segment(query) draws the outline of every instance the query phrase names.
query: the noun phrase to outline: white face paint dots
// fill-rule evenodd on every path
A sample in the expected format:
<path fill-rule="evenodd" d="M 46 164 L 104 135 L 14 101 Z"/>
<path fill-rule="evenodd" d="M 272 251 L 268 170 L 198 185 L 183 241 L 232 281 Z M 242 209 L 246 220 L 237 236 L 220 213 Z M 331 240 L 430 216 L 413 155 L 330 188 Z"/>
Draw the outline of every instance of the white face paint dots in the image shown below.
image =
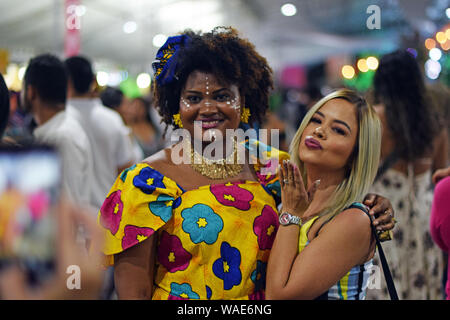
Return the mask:
<path fill-rule="evenodd" d="M 209 79 L 207 75 L 205 78 L 206 87 L 205 89 L 206 95 L 209 95 Z"/>
<path fill-rule="evenodd" d="M 193 107 L 204 106 L 209 107 L 213 105 L 220 107 L 227 107 L 237 111 L 241 110 L 239 94 L 235 92 L 234 88 L 231 90 L 231 86 L 220 84 L 216 78 L 205 73 L 202 78 L 198 79 L 197 85 L 193 84 L 192 88 L 187 89 L 180 97 L 180 107 L 187 109 Z"/>
<path fill-rule="evenodd" d="M 186 108 L 190 108 L 191 106 L 189 102 L 183 97 L 180 98 L 182 99 L 180 99 L 182 103 Z"/>

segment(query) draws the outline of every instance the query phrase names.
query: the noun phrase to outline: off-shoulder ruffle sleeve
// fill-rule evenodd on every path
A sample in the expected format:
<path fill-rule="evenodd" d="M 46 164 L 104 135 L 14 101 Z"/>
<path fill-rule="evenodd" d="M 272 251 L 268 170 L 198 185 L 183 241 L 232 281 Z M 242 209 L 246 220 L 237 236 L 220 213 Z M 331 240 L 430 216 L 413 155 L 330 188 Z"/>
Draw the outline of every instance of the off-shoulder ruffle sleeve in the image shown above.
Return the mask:
<path fill-rule="evenodd" d="M 113 265 L 113 255 L 121 252 L 148 238 L 172 218 L 172 210 L 178 206 L 181 199 L 179 197 L 183 192 L 182 188 L 172 180 L 146 164 L 141 163 L 124 170 L 117 178 L 98 214 L 98 221 L 104 233 L 104 253 L 107 257 L 107 265 Z"/>

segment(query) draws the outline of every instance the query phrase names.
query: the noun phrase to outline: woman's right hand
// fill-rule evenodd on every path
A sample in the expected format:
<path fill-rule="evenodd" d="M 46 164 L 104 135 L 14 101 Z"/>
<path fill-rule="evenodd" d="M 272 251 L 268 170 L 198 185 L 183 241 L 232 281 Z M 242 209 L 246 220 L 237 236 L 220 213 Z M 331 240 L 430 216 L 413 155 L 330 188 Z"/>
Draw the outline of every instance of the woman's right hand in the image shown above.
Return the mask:
<path fill-rule="evenodd" d="M 296 165 L 285 159 L 279 167 L 278 174 L 281 187 L 282 210 L 294 215 L 301 217 L 308 207 L 312 200 L 319 184 L 321 180 L 318 180 L 306 191 L 299 169 Z"/>
<path fill-rule="evenodd" d="M 436 170 L 432 177 L 432 180 L 434 184 L 436 184 L 442 179 L 450 175 L 450 167 L 446 167 L 448 168 L 444 168 Z"/>

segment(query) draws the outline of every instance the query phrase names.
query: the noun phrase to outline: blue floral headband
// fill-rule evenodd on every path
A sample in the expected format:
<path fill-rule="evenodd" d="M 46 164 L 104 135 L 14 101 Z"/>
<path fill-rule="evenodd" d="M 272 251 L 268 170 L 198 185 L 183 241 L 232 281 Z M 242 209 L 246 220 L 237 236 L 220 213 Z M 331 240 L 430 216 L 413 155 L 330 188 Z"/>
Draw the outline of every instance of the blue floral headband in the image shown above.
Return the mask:
<path fill-rule="evenodd" d="M 180 48 L 186 46 L 189 42 L 191 38 L 186 35 L 175 36 L 169 37 L 165 43 L 158 51 L 155 59 L 152 64 L 153 69 L 155 78 L 157 82 L 160 86 L 168 84 L 172 82 L 177 78 L 175 74 L 176 66 L 177 66 L 178 54 Z"/>

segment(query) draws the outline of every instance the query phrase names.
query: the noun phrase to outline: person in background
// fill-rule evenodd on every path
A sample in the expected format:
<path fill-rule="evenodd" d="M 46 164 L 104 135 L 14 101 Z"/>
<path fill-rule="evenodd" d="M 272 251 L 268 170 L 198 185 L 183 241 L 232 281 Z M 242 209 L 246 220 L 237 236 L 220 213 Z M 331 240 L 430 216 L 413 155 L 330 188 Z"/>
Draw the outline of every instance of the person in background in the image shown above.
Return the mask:
<path fill-rule="evenodd" d="M 446 127 L 448 139 L 450 140 L 450 108 L 448 107 L 450 104 L 450 90 L 449 86 L 441 82 L 434 81 L 433 83 L 427 85 L 427 90 L 435 108 L 440 115 L 442 124 Z M 448 148 L 448 156 L 450 160 L 450 148 Z"/>
<path fill-rule="evenodd" d="M 442 252 L 432 241 L 429 229 L 429 216 L 433 194 L 431 182 L 432 172 L 447 165 L 447 135 L 445 127 L 440 125 L 425 88 L 424 79 L 417 62 L 407 51 L 399 50 L 382 57 L 374 77 L 373 94 L 373 104 L 382 122 L 383 131 L 381 153 L 381 164 L 371 192 L 390 197 L 396 212 L 399 223 L 394 232 L 394 241 L 385 244 L 384 249 L 390 266 L 400 299 L 439 299 L 441 295 L 441 279 L 443 267 Z M 382 290 L 374 289 L 368 291 L 368 299 L 389 299 L 384 282 Z M 379 265 L 378 258 L 374 262 Z"/>
<path fill-rule="evenodd" d="M 7 87 L 3 77 L 1 73 L 0 74 L 0 140 L 4 141 L 3 140 L 3 135 L 5 131 L 6 127 L 8 123 L 10 108 L 9 91 Z"/>
<path fill-rule="evenodd" d="M 118 112 L 121 116 L 125 124 L 128 125 L 133 115 L 130 105 L 130 100 L 122 93 L 121 89 L 113 87 L 108 86 L 100 92 L 100 98 L 103 105 Z"/>
<path fill-rule="evenodd" d="M 434 172 L 432 178 L 433 184 L 437 184 L 440 180 L 448 176 L 450 176 L 450 166 L 448 167 L 439 169 Z"/>
<path fill-rule="evenodd" d="M 91 63 L 85 56 L 75 56 L 64 60 L 69 74 L 68 97 L 68 111 L 76 116 L 87 133 L 91 145 L 93 157 L 93 173 L 91 181 L 91 203 L 95 213 L 99 210 L 109 190 L 114 183 L 117 174 L 138 160 L 135 153 L 130 136 L 130 129 L 126 127 L 120 115 L 115 111 L 104 106 L 94 90 L 97 87 Z M 106 299 L 112 299 L 114 294 L 113 268 L 109 268 L 105 273 L 104 287 L 101 292 L 101 298 Z"/>
<path fill-rule="evenodd" d="M 135 113 L 132 106 L 131 107 L 130 101 L 123 93 L 119 88 L 109 87 L 108 85 L 100 94 L 100 98 L 104 106 L 116 111 L 120 114 L 124 123 L 129 129 L 129 137 L 130 137 L 134 152 L 136 161 L 144 160 L 144 153 L 139 143 L 130 126 Z"/>
<path fill-rule="evenodd" d="M 450 199 L 450 178 L 447 173 L 447 176 L 441 179 L 439 179 L 434 190 L 434 196 L 431 209 L 430 228 L 431 235 L 434 241 L 445 253 L 447 257 L 447 260 L 450 260 Z M 445 289 L 446 299 L 450 301 L 450 270 L 448 267 L 450 261 L 447 261 L 447 274 L 445 284 Z"/>
<path fill-rule="evenodd" d="M 87 206 L 90 204 L 90 191 L 92 168 L 92 159 L 91 148 L 88 137 L 79 122 L 70 114 L 66 112 L 67 82 L 67 72 L 63 63 L 55 56 L 48 54 L 44 54 L 35 57 L 30 60 L 24 76 L 22 95 L 22 106 L 32 114 L 37 126 L 33 133 L 36 142 L 55 146 L 60 153 L 62 161 L 62 188 L 64 193 L 72 202 Z"/>
<path fill-rule="evenodd" d="M 66 59 L 64 62 L 67 68 L 69 76 L 69 81 L 67 93 L 68 97 L 67 106 L 69 112 L 75 115 L 79 120 L 89 139 L 91 145 L 93 157 L 93 175 L 91 185 L 91 202 L 96 211 L 100 208 L 106 195 L 113 184 L 117 174 L 134 163 L 135 159 L 129 134 L 129 130 L 125 125 L 118 113 L 104 106 L 99 98 L 92 98 L 92 92 L 95 78 L 90 61 L 86 58 L 81 56 L 77 56 Z"/>
<path fill-rule="evenodd" d="M 128 124 L 132 130 L 133 134 L 142 150 L 145 158 L 159 151 L 163 147 L 162 142 L 161 129 L 156 126 L 150 115 L 150 103 L 145 97 L 136 97 L 131 102 L 132 116 Z"/>

